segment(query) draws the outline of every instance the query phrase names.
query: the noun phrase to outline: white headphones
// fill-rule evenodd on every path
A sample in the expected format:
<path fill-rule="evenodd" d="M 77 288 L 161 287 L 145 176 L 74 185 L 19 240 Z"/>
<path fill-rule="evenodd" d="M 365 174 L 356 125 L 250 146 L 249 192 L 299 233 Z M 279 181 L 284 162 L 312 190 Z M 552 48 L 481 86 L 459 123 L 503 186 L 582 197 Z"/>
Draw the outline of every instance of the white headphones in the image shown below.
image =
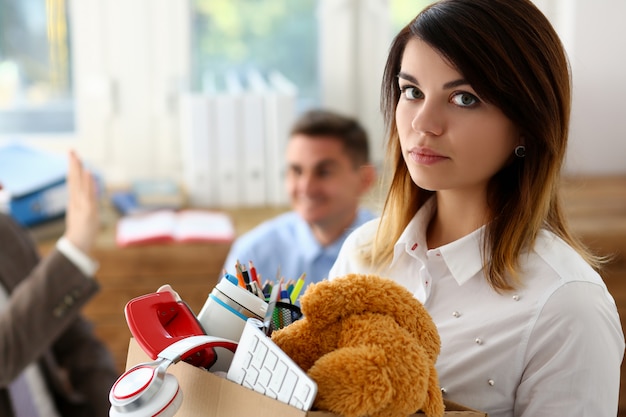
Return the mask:
<path fill-rule="evenodd" d="M 187 337 L 172 344 L 159 353 L 155 361 L 138 364 L 127 371 L 119 377 L 110 390 L 109 399 L 111 406 L 109 413 L 109 417 L 144 417 L 149 416 L 172 417 L 181 405 L 182 401 L 182 392 L 174 375 L 166 373 L 168 367 L 205 349 L 224 348 L 234 353 L 238 343 L 231 340 L 210 336 L 200 335 Z M 214 357 L 213 364 L 216 359 L 216 354 L 213 349 Z"/>

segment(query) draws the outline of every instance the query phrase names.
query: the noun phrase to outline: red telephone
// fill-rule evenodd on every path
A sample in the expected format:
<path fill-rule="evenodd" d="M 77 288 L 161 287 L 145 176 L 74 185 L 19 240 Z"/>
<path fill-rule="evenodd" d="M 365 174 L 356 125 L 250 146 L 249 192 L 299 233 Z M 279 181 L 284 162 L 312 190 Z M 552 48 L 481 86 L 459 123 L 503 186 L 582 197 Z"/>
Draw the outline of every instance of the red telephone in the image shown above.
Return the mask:
<path fill-rule="evenodd" d="M 132 335 L 141 347 L 152 359 L 156 359 L 159 353 L 172 344 L 190 336 L 205 335 L 205 332 L 193 312 L 185 302 L 176 298 L 172 292 L 168 291 L 147 294 L 130 300 L 125 307 L 126 320 Z M 190 352 L 182 360 L 195 366 L 210 368 L 218 358 L 213 346 L 198 351 Z"/>

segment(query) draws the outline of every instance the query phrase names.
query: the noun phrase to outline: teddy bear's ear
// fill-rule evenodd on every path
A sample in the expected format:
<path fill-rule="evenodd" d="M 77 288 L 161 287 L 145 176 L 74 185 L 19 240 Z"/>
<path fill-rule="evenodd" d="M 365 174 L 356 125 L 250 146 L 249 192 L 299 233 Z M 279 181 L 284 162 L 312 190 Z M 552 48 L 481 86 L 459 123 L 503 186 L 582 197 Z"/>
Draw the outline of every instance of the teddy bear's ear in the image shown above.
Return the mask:
<path fill-rule="evenodd" d="M 389 308 L 386 304 L 389 297 L 385 288 L 388 283 L 373 275 L 350 274 L 331 280 L 326 280 L 310 285 L 301 299 L 302 313 L 316 323 L 328 323 L 337 321 L 344 317 L 365 312 L 376 312 L 383 313 Z"/>
<path fill-rule="evenodd" d="M 323 326 L 328 323 L 337 321 L 341 314 L 341 305 L 346 301 L 341 294 L 336 294 L 337 285 L 334 281 L 324 280 L 309 285 L 300 299 L 301 309 L 303 316 L 307 317 L 316 325 Z"/>

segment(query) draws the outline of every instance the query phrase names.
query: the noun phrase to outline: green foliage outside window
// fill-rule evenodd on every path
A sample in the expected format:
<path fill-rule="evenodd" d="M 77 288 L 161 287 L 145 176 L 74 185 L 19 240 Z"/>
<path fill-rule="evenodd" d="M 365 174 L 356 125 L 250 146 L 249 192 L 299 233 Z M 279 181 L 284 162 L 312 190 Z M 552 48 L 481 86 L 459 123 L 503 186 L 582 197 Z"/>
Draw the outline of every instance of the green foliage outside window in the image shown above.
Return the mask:
<path fill-rule="evenodd" d="M 316 0 L 193 0 L 192 27 L 193 32 L 192 39 L 193 73 L 192 86 L 194 90 L 203 90 L 203 78 L 211 74 L 222 74 L 227 71 L 243 72 L 252 68 L 265 72 L 277 69 L 298 86 L 300 96 L 316 97 L 318 84 Z"/>

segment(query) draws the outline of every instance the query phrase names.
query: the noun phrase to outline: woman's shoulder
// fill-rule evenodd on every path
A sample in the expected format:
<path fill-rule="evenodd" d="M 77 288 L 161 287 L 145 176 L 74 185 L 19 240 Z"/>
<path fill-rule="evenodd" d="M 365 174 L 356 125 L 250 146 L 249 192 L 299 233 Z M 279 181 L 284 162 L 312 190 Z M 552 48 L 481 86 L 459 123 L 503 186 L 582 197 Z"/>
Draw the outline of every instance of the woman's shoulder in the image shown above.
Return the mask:
<path fill-rule="evenodd" d="M 342 246 L 339 254 L 335 262 L 328 275 L 330 279 L 349 273 L 371 273 L 370 268 L 363 264 L 363 260 L 362 256 L 368 245 L 370 245 L 378 227 L 379 219 L 375 218 L 363 224 L 348 235 Z"/>
<path fill-rule="evenodd" d="M 380 221 L 380 217 L 376 217 L 369 220 L 365 222 L 355 229 L 346 239 L 344 246 L 348 245 L 353 246 L 362 246 L 371 242 L 377 230 Z"/>
<path fill-rule="evenodd" d="M 533 263 L 538 267 L 542 267 L 546 274 L 550 273 L 561 282 L 564 283 L 575 281 L 584 281 L 604 285 L 601 277 L 585 259 L 575 249 L 554 233 L 545 229 L 540 231 L 535 242 L 533 253 L 530 259 L 536 259 Z"/>
<path fill-rule="evenodd" d="M 571 335 L 572 340 L 584 341 L 590 338 L 600 341 L 614 340 L 613 346 L 620 348 L 620 356 L 623 352 L 623 335 L 615 301 L 599 273 L 587 263 L 579 253 L 554 233 L 542 230 L 537 239 L 534 252 L 529 259 L 528 291 L 535 294 L 537 298 L 536 311 L 541 323 L 545 325 L 548 332 L 554 326 L 566 329 L 577 329 L 578 335 Z"/>

